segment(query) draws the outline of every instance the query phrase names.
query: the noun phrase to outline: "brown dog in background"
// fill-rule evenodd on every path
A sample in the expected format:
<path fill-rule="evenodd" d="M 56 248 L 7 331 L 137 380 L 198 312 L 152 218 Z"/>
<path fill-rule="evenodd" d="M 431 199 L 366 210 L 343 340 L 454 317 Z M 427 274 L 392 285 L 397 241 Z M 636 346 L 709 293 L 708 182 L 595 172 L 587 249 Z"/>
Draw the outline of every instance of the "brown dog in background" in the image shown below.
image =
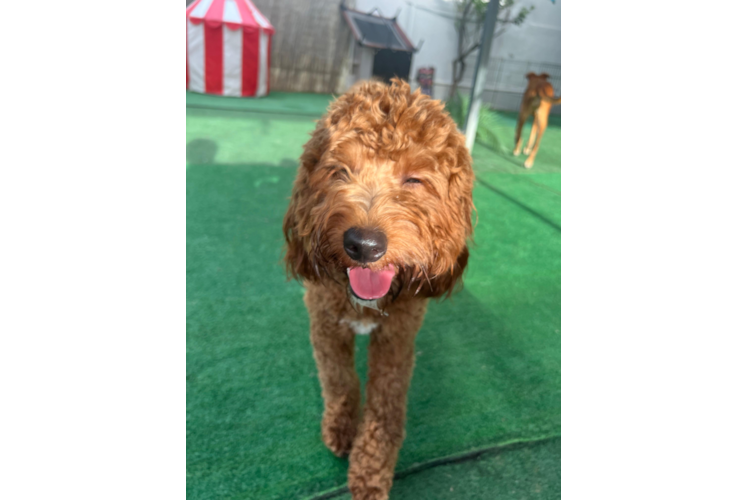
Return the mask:
<path fill-rule="evenodd" d="M 522 154 L 529 155 L 524 164 L 527 169 L 532 167 L 538 150 L 540 142 L 546 128 L 551 107 L 561 103 L 561 97 L 554 98 L 554 90 L 552 86 L 547 80 L 549 76 L 546 72 L 539 75 L 531 72 L 527 74 L 528 84 L 522 100 L 515 136 L 515 146 L 513 156 L 519 155 L 522 143 L 521 135 L 524 124 L 529 116 L 533 114 L 533 123 L 529 139 Z"/>

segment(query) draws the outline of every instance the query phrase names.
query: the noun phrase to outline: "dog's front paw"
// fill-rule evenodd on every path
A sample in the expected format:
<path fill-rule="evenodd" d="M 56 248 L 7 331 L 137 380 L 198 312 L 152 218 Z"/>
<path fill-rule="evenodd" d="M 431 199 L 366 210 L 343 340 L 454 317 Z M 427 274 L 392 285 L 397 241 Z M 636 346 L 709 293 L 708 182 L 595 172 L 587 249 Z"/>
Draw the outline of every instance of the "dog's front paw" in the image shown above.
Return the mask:
<path fill-rule="evenodd" d="M 523 154 L 525 155 L 529 155 L 531 151 L 530 148 L 526 148 L 523 150 Z"/>
<path fill-rule="evenodd" d="M 352 500 L 389 500 L 388 490 L 375 485 L 357 484 L 351 484 L 349 480 L 349 488 L 351 492 L 351 496 Z"/>
<path fill-rule="evenodd" d="M 392 476 L 385 471 L 384 473 L 363 467 L 359 467 L 355 464 L 351 462 L 348 478 L 348 486 L 351 493 L 352 500 L 388 500 L 389 496 L 389 492 L 392 485 Z"/>
<path fill-rule="evenodd" d="M 357 428 L 357 420 L 351 411 L 342 408 L 335 410 L 326 410 L 322 422 L 322 437 L 325 444 L 336 456 L 341 457 L 348 455 L 351 450 L 353 442 L 356 436 Z"/>
<path fill-rule="evenodd" d="M 384 433 L 382 427 L 371 421 L 368 425 L 363 425 L 350 456 L 348 476 L 348 486 L 351 492 L 353 500 L 388 500 L 393 481 L 394 470 L 398 449 L 403 437 L 402 431 L 393 435 Z"/>
<path fill-rule="evenodd" d="M 528 169 L 532 167 L 534 162 L 528 159 L 524 163 L 524 167 Z"/>

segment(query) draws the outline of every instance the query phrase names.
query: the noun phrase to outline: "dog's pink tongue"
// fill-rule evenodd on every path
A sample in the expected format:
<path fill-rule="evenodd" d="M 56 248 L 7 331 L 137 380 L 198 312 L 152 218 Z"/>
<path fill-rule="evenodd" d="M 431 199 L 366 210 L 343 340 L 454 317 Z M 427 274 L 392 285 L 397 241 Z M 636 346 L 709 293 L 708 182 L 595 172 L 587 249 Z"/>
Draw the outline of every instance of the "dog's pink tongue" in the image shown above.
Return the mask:
<path fill-rule="evenodd" d="M 354 293 L 360 298 L 366 300 L 371 300 L 378 299 L 386 295 L 389 290 L 395 271 L 394 267 L 391 265 L 386 269 L 376 272 L 366 268 L 357 267 L 349 268 L 349 281 Z"/>

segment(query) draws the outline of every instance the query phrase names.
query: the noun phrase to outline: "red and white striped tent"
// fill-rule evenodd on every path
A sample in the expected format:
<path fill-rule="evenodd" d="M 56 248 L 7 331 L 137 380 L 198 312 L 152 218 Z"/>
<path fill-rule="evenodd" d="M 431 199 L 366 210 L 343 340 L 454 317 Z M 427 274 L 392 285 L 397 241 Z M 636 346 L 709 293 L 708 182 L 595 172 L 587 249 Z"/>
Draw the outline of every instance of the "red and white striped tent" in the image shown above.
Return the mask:
<path fill-rule="evenodd" d="M 186 9 L 187 17 L 187 89 L 195 92 L 233 96 L 262 96 L 268 94 L 271 45 L 271 37 L 274 33 L 274 29 L 270 23 L 250 0 L 196 0 Z"/>

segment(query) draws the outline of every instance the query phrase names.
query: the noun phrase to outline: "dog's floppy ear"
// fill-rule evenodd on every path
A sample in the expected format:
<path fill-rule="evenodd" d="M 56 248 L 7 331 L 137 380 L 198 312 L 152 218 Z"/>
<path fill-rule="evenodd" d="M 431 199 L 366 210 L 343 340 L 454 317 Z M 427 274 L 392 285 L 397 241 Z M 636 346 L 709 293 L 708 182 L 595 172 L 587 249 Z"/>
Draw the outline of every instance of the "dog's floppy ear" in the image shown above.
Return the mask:
<path fill-rule="evenodd" d="M 431 279 L 422 286 L 419 296 L 432 297 L 449 296 L 455 287 L 461 284 L 463 273 L 467 265 L 469 254 L 466 242 L 472 239 L 473 231 L 473 214 L 475 207 L 473 203 L 472 194 L 474 175 L 472 168 L 472 162 L 469 152 L 463 143 L 458 143 L 455 152 L 455 163 L 449 181 L 448 204 L 453 215 L 450 234 L 451 246 L 441 248 L 445 254 L 447 248 L 451 259 L 451 268 Z M 455 257 L 456 252 L 460 253 Z"/>
<path fill-rule="evenodd" d="M 465 246 L 456 261 L 451 272 L 445 273 L 430 280 L 430 284 L 427 282 L 423 284 L 418 294 L 419 297 L 439 297 L 444 296 L 448 297 L 453 292 L 455 288 L 459 288 L 462 284 L 462 278 L 464 271 L 467 266 L 469 256 L 469 252 L 467 246 Z"/>
<path fill-rule="evenodd" d="M 456 151 L 457 168 L 453 172 L 449 181 L 449 197 L 452 203 L 456 204 L 456 211 L 461 222 L 461 226 L 464 231 L 459 233 L 459 238 L 464 241 L 472 238 L 473 232 L 473 215 L 475 208 L 473 203 L 472 194 L 475 177 L 472 167 L 472 160 L 469 151 L 461 144 Z"/>
<path fill-rule="evenodd" d="M 546 79 L 550 77 L 551 76 L 547 73 L 543 73 L 539 75 L 537 75 L 541 78 Z"/>
<path fill-rule="evenodd" d="M 302 203 L 301 198 L 303 196 L 300 192 L 299 185 L 303 183 L 303 179 L 300 178 L 306 174 L 300 171 L 299 176 L 296 181 L 289 206 L 284 218 L 283 225 L 283 230 L 286 242 L 284 258 L 288 276 L 297 279 L 314 279 L 312 266 L 302 240 L 299 236 L 296 217 Z"/>
<path fill-rule="evenodd" d="M 300 161 L 300 165 L 294 185 L 289 206 L 284 218 L 283 229 L 286 242 L 284 259 L 289 277 L 314 281 L 320 278 L 319 270 L 315 266 L 306 246 L 302 235 L 308 235 L 311 231 L 310 211 L 313 205 L 312 192 L 309 179 L 312 171 L 319 161 L 329 141 L 326 119 L 322 119 L 318 122 L 310 140 L 306 143 Z"/>
<path fill-rule="evenodd" d="M 526 74 L 526 77 L 528 80 L 532 78 L 537 76 L 534 72 L 530 72 Z"/>

